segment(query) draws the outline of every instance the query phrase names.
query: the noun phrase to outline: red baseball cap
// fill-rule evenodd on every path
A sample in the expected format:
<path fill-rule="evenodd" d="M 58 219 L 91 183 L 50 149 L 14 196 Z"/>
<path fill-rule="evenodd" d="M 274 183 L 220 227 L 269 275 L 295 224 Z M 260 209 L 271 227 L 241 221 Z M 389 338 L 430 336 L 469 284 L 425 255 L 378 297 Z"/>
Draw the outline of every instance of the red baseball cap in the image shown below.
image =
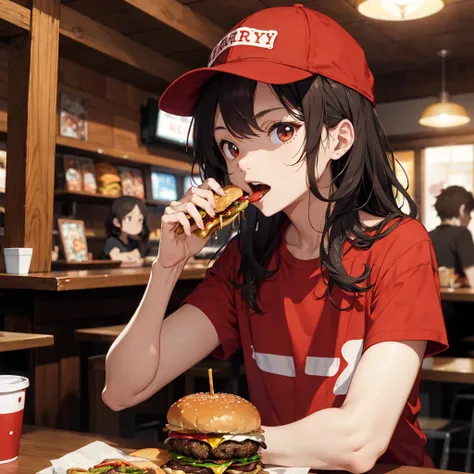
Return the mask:
<path fill-rule="evenodd" d="M 273 7 L 256 12 L 240 22 L 218 43 L 211 53 L 207 67 L 189 71 L 170 84 L 160 98 L 159 107 L 169 113 L 181 116 L 192 116 L 202 87 L 212 76 L 219 72 L 234 74 L 260 82 L 275 84 L 288 84 L 319 74 L 355 90 L 375 104 L 373 75 L 369 69 L 364 52 L 360 46 L 348 32 L 332 19 L 314 10 L 299 4 L 291 6 Z"/>

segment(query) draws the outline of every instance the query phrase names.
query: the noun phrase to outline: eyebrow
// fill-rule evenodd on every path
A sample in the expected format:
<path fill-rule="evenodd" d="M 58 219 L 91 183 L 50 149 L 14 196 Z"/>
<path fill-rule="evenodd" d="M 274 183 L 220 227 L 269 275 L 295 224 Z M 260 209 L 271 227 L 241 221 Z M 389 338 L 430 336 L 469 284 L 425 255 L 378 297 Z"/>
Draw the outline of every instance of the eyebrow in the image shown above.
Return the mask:
<path fill-rule="evenodd" d="M 265 110 L 258 112 L 255 116 L 256 119 L 259 119 L 269 113 L 274 111 L 281 110 L 287 110 L 283 107 L 276 107 L 278 108 L 273 108 Z M 227 128 L 223 126 L 217 126 L 219 127 L 215 127 L 214 131 L 221 130 L 227 130 Z"/>

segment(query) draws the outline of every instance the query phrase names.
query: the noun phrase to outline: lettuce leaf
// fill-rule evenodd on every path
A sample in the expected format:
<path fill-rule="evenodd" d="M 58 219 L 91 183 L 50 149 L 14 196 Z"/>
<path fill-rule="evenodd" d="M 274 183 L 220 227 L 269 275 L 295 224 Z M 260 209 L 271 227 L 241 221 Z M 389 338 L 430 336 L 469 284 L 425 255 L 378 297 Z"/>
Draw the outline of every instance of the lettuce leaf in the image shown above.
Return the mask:
<path fill-rule="evenodd" d="M 260 460 L 260 455 L 256 454 L 250 457 L 244 458 L 238 458 L 223 462 L 218 460 L 209 460 L 199 461 L 191 457 L 188 457 L 173 451 L 170 451 L 169 454 L 172 459 L 177 460 L 190 465 L 200 467 L 206 467 L 218 465 L 219 466 L 229 466 L 234 463 L 238 463 L 242 465 L 246 465 Z"/>

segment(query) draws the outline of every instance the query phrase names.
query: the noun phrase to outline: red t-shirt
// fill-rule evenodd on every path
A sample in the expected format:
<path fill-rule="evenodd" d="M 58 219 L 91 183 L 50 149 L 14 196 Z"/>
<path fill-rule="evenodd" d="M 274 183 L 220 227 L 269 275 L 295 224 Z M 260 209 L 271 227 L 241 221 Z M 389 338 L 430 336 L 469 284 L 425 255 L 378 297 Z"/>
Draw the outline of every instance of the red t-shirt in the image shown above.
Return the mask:
<path fill-rule="evenodd" d="M 320 272 L 319 259 L 299 260 L 290 253 L 283 240 L 279 248 L 280 268 L 275 277 L 261 284 L 258 300 L 264 315 L 252 314 L 231 282 L 235 280 L 241 257 L 236 240 L 231 242 L 200 284 L 184 301 L 201 309 L 213 323 L 218 333 L 221 346 L 214 352 L 218 357 L 227 358 L 239 348 L 243 350 L 250 397 L 260 412 L 264 426 L 276 426 L 293 422 L 325 408 L 342 406 L 360 356 L 372 345 L 385 341 L 428 340 L 426 357 L 447 349 L 447 340 L 441 307 L 436 259 L 428 233 L 418 221 L 405 218 L 394 231 L 374 244 L 368 251 L 349 247 L 342 261 L 349 275 L 360 276 L 368 264 L 372 270 L 368 282 L 375 286 L 366 293 L 358 295 L 352 309 L 340 312 L 327 297 L 319 298 L 327 289 Z M 388 449 L 378 462 L 387 464 L 431 466 L 431 461 L 425 453 L 426 439 L 416 420 L 420 407 L 418 377 L 396 428 Z M 342 308 L 349 306 L 354 297 L 334 285 L 333 300 Z M 275 256 L 268 268 L 275 268 Z"/>

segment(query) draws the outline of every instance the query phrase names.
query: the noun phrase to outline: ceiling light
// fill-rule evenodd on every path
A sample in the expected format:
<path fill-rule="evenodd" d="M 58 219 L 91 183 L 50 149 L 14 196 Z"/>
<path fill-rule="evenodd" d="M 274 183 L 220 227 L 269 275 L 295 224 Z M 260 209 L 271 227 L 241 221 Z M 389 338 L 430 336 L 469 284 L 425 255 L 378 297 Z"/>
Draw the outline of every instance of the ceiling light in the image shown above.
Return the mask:
<path fill-rule="evenodd" d="M 434 14 L 440 11 L 445 5 L 444 0 L 358 0 L 357 5 L 358 11 L 362 14 L 368 17 L 381 20 L 396 21 L 404 21 L 413 20 L 426 17 Z"/>
<path fill-rule="evenodd" d="M 442 50 L 437 53 L 442 59 L 442 90 L 437 102 L 427 107 L 424 111 L 419 121 L 421 125 L 429 127 L 442 128 L 449 128 L 464 125 L 470 122 L 470 118 L 465 108 L 461 105 L 452 102 L 449 94 L 446 89 L 446 72 L 445 59 L 449 53 L 447 50 Z"/>

